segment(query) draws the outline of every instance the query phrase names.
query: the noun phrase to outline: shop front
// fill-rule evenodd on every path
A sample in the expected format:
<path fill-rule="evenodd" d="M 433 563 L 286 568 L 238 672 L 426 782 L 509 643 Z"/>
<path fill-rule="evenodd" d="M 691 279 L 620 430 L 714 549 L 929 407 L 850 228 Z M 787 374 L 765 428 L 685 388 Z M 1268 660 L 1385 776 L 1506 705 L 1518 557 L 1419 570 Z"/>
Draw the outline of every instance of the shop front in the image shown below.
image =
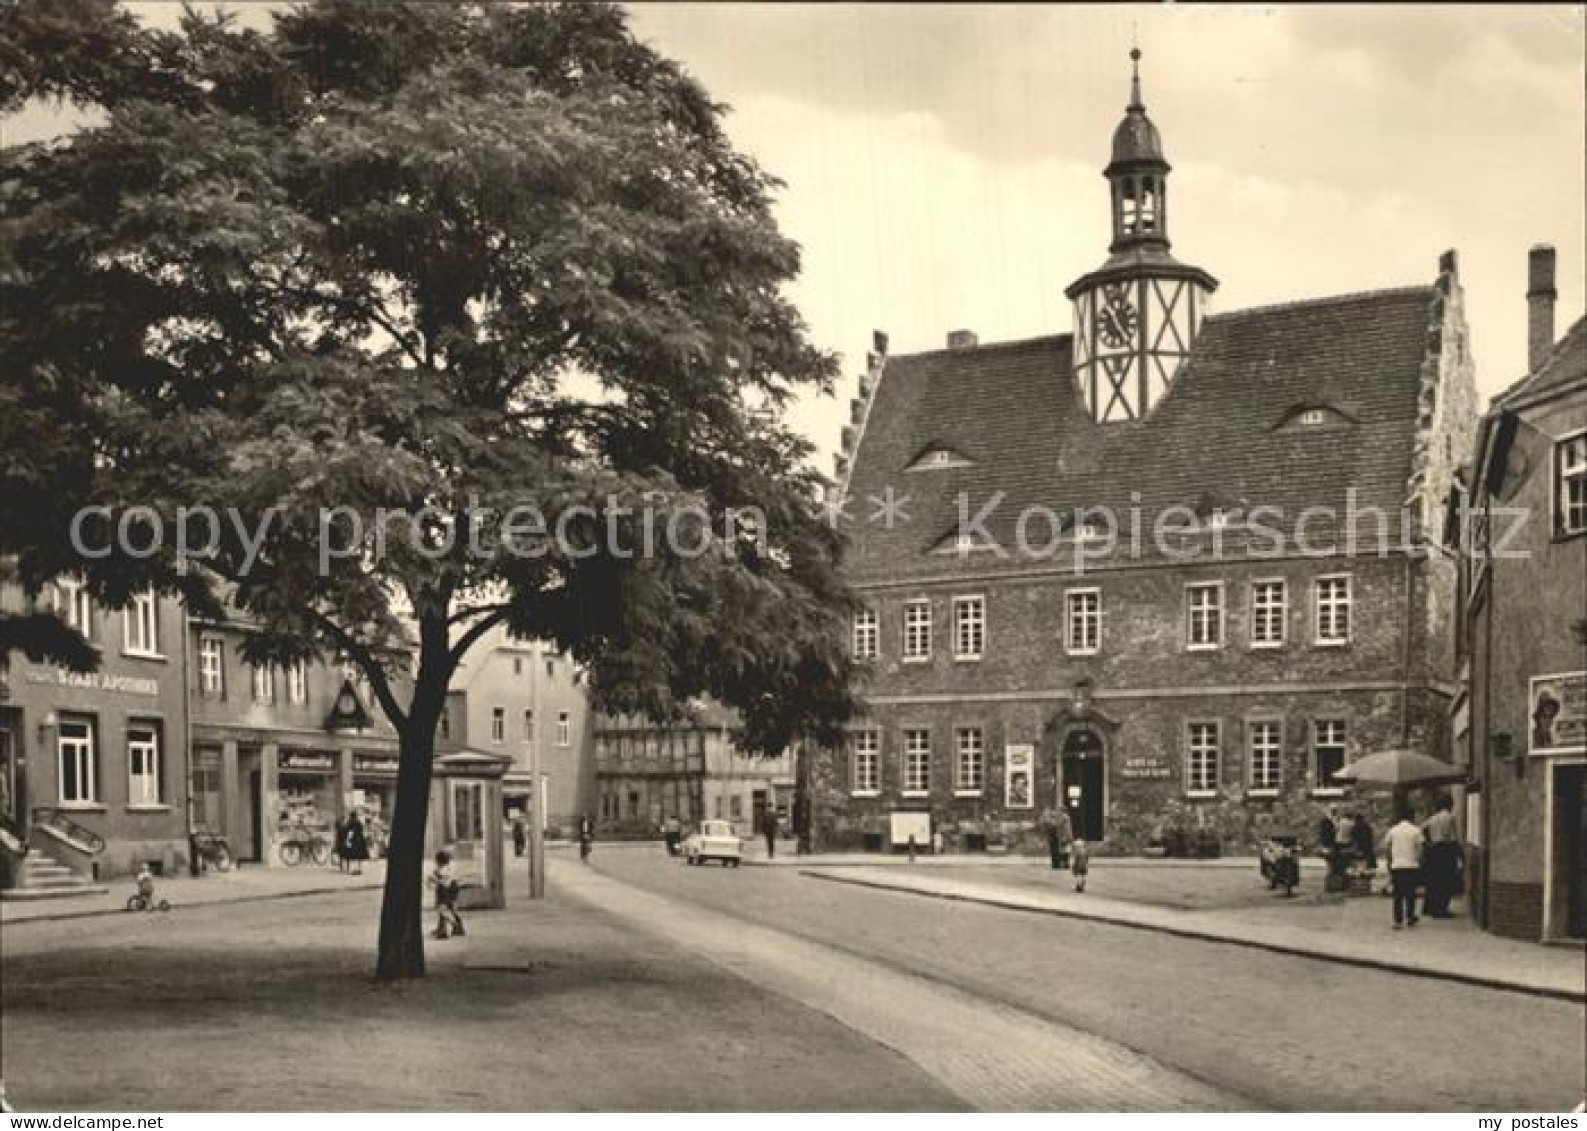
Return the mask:
<path fill-rule="evenodd" d="M 341 769 L 339 752 L 330 750 L 283 749 L 278 752 L 276 771 L 277 788 L 274 818 L 269 827 L 274 851 L 266 856 L 269 862 L 293 866 L 308 863 L 323 864 L 329 861 L 335 842 L 335 830 L 342 817 L 340 798 Z"/>

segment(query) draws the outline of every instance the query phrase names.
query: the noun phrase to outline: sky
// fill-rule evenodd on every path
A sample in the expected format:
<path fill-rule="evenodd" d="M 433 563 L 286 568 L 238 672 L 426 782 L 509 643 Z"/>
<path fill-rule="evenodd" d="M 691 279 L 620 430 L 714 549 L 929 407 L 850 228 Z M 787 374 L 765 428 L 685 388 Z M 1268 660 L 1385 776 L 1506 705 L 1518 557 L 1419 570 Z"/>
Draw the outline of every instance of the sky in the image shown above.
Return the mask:
<path fill-rule="evenodd" d="M 784 183 L 775 207 L 780 228 L 803 247 L 803 273 L 791 289 L 817 344 L 844 357 L 837 396 L 802 400 L 792 422 L 816 444 L 826 471 L 875 328 L 889 331 L 893 353 L 940 348 L 947 330 L 970 328 L 985 342 L 1069 331 L 1072 319 L 1063 287 L 1104 260 L 1109 237 L 1106 165 L 1110 137 L 1127 101 L 1131 40 L 1140 44 L 1145 101 L 1173 167 L 1168 186 L 1169 233 L 1177 256 L 1220 279 L 1214 311 L 1434 281 L 1440 252 L 1458 249 L 1480 393 L 1490 397 L 1525 372 L 1527 248 L 1542 241 L 1559 248 L 1559 333 L 1584 312 L 1585 23 L 1581 5 L 1241 6 L 1137 5 L 643 4 L 630 8 L 634 32 L 686 66 L 724 104 L 730 137 Z M 47 128 L 48 122 L 15 119 L 0 126 L 10 139 Z M 133 5 L 154 22 L 174 22 L 175 4 Z M 268 4 L 233 5 L 249 23 L 268 24 Z"/>

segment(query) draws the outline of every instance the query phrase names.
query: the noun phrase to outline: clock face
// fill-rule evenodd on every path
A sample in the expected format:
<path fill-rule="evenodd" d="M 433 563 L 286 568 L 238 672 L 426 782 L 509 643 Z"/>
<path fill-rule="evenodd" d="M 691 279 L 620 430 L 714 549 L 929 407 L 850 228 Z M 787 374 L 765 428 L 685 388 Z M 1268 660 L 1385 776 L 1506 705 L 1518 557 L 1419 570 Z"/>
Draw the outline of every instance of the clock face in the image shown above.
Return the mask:
<path fill-rule="evenodd" d="M 1111 289 L 1107 292 L 1105 302 L 1097 310 L 1095 317 L 1095 331 L 1106 346 L 1117 348 L 1132 340 L 1139 321 L 1134 307 L 1121 289 Z"/>

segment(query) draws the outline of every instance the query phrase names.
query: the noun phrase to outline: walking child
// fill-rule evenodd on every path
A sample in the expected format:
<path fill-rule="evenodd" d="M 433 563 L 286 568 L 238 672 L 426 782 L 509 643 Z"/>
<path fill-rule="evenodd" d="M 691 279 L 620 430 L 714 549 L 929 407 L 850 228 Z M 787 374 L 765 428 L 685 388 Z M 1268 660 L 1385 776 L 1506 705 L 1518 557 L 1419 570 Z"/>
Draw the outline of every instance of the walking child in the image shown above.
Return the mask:
<path fill-rule="evenodd" d="M 1071 845 L 1070 851 L 1072 875 L 1074 879 L 1076 892 L 1084 892 L 1089 868 L 1089 848 L 1087 842 L 1081 839 L 1075 839 Z"/>
<path fill-rule="evenodd" d="M 436 938 L 445 939 L 454 934 L 461 936 L 465 934 L 464 926 L 456 905 L 460 886 L 452 874 L 450 853 L 443 850 L 435 854 L 435 865 L 428 879 L 429 885 L 434 888 L 437 914 Z"/>

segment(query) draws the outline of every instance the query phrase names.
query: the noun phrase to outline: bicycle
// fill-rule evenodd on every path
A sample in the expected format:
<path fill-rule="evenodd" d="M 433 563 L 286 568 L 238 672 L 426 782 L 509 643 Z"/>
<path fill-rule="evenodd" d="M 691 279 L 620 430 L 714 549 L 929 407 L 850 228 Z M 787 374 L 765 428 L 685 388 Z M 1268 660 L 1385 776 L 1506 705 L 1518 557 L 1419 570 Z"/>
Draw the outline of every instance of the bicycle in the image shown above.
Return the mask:
<path fill-rule="evenodd" d="M 172 906 L 169 901 L 163 898 L 156 900 L 141 893 L 136 893 L 128 898 L 126 905 L 127 911 L 169 912 Z"/>
<path fill-rule="evenodd" d="M 331 845 L 329 839 L 319 832 L 303 826 L 294 826 L 288 830 L 288 836 L 278 845 L 278 855 L 284 866 L 295 867 L 307 858 L 317 865 L 325 865 L 330 861 Z"/>

